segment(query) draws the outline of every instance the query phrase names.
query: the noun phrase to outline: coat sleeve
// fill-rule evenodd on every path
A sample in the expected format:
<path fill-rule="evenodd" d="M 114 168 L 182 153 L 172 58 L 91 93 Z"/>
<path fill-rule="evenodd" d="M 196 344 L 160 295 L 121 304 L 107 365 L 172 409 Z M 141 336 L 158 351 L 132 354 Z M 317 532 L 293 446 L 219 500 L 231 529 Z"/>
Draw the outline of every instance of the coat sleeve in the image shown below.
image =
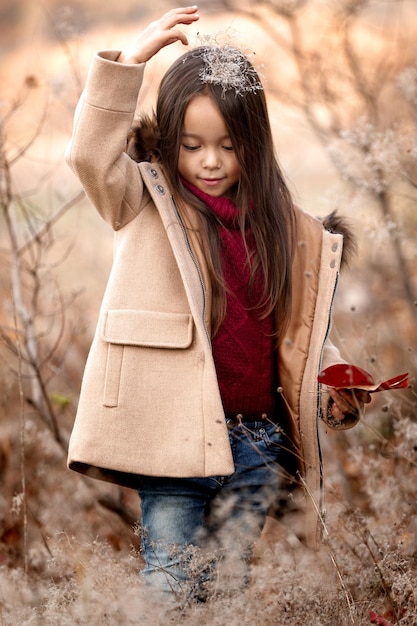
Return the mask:
<path fill-rule="evenodd" d="M 325 424 L 329 427 L 336 430 L 346 430 L 355 426 L 363 415 L 361 413 L 348 415 L 341 421 L 334 419 L 331 414 L 329 402 L 330 398 L 328 388 L 322 385 L 321 388 L 321 417 Z M 322 369 L 340 363 L 346 363 L 346 361 L 342 358 L 338 349 L 328 338 L 324 345 L 322 359 Z"/>
<path fill-rule="evenodd" d="M 143 78 L 145 64 L 127 65 L 115 62 L 118 55 L 118 51 L 103 51 L 95 54 L 89 70 L 85 88 L 76 109 L 72 137 L 65 153 L 66 161 L 77 176 L 89 199 L 104 219 L 110 223 L 116 231 L 136 217 L 140 210 L 143 193 L 143 183 L 137 164 L 125 153 L 128 133 L 131 127 Z"/>

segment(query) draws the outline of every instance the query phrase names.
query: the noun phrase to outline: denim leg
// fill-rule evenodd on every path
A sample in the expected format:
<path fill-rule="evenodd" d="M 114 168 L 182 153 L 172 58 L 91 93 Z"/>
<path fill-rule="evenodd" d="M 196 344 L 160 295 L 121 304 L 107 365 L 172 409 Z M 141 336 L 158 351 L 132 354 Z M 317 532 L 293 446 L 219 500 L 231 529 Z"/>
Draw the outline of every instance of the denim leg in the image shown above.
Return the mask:
<path fill-rule="evenodd" d="M 169 592 L 178 592 L 185 587 L 184 582 L 188 580 L 187 565 L 192 553 L 190 546 L 200 546 L 204 543 L 206 532 L 206 515 L 209 503 L 219 488 L 219 481 L 213 478 L 178 479 L 163 477 L 159 478 L 141 476 L 138 490 L 141 501 L 141 512 L 142 522 L 141 541 L 142 555 L 146 564 L 143 574 L 148 583 L 159 590 Z"/>
<path fill-rule="evenodd" d="M 138 490 L 141 500 L 142 526 L 142 554 L 146 564 L 143 573 L 147 581 L 162 591 L 177 592 L 186 590 L 189 577 L 188 568 L 193 552 L 190 547 L 201 547 L 218 556 L 217 585 L 222 591 L 232 591 L 241 588 L 248 576 L 249 562 L 254 544 L 260 535 L 268 509 L 281 484 L 280 458 L 282 436 L 274 423 L 257 422 L 240 424 L 230 431 L 229 435 L 235 466 L 235 473 L 228 477 L 191 478 L 141 477 Z M 205 578 L 205 571 L 199 573 L 201 579 Z"/>
<path fill-rule="evenodd" d="M 230 432 L 230 439 L 235 465 L 235 473 L 225 479 L 221 490 L 212 503 L 208 525 L 209 540 L 223 554 L 222 565 L 219 571 L 223 571 L 223 585 L 232 591 L 241 587 L 243 583 L 249 579 L 249 565 L 254 545 L 261 533 L 269 507 L 277 496 L 281 486 L 283 473 L 280 463 L 282 459 L 282 434 L 274 423 L 255 422 L 257 423 L 241 423 Z"/>

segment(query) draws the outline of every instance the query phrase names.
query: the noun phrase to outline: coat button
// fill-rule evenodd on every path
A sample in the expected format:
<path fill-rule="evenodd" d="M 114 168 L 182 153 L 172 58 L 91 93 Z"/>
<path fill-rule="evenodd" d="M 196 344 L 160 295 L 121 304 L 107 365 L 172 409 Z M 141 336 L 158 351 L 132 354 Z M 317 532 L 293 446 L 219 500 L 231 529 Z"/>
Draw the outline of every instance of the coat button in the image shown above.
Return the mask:
<path fill-rule="evenodd" d="M 163 195 L 165 194 L 165 190 L 164 186 L 159 184 L 155 186 L 156 191 L 160 194 Z"/>
<path fill-rule="evenodd" d="M 148 170 L 149 174 L 154 178 L 158 178 L 158 172 L 153 168 L 152 168 Z"/>
<path fill-rule="evenodd" d="M 333 243 L 332 248 L 331 248 L 333 252 L 336 252 L 338 248 L 338 244 L 337 243 Z"/>

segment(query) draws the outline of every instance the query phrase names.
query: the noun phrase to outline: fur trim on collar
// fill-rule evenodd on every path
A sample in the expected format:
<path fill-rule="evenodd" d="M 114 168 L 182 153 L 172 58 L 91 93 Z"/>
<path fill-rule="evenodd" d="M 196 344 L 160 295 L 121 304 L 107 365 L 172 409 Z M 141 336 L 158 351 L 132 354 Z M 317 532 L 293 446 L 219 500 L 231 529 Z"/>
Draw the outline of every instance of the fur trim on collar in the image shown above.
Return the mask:
<path fill-rule="evenodd" d="M 129 134 L 128 133 L 126 152 L 135 162 L 148 161 L 152 161 L 159 160 L 159 131 L 155 116 L 142 115 L 139 119 L 137 123 L 133 125 Z"/>
<path fill-rule="evenodd" d="M 332 213 L 321 219 L 321 221 L 325 229 L 334 234 L 341 234 L 343 237 L 343 248 L 341 264 L 342 268 L 348 264 L 353 255 L 357 253 L 357 241 L 349 222 L 346 218 L 337 214 L 336 209 Z"/>

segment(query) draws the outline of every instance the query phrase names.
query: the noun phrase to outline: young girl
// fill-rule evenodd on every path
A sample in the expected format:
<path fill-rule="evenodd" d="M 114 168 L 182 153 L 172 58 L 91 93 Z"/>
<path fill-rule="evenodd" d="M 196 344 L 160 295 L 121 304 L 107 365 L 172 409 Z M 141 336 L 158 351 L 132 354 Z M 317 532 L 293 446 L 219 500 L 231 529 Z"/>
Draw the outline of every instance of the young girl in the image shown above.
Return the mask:
<path fill-rule="evenodd" d="M 343 235 L 334 233 L 338 220 L 327 226 L 294 206 L 275 157 L 264 92 L 256 70 L 237 48 L 205 45 L 189 51 L 172 65 L 160 84 L 155 119 L 146 118 L 131 132 L 145 63 L 163 47 L 177 41 L 189 43 L 178 25 L 198 21 L 197 6 L 174 9 L 152 24 L 125 50 L 100 52 L 94 58 L 76 114 L 73 137 L 67 152 L 68 162 L 78 176 L 90 201 L 115 230 L 114 261 L 85 371 L 76 421 L 70 442 L 69 467 L 84 474 L 137 488 L 141 499 L 142 545 L 146 578 L 161 589 L 177 592 L 191 579 L 192 555 L 198 546 L 208 548 L 226 572 L 222 585 L 239 586 L 246 574 L 252 546 L 260 534 L 268 509 L 277 502 L 288 477 L 306 487 L 307 542 L 314 547 L 320 532 L 317 508 L 320 504 L 321 472 L 317 424 L 318 415 L 338 429 L 353 426 L 370 395 L 343 390 L 319 395 L 317 377 L 320 369 L 342 360 L 328 339 L 330 313 L 342 255 Z M 201 566 L 198 581 L 200 588 L 207 572 Z"/>

